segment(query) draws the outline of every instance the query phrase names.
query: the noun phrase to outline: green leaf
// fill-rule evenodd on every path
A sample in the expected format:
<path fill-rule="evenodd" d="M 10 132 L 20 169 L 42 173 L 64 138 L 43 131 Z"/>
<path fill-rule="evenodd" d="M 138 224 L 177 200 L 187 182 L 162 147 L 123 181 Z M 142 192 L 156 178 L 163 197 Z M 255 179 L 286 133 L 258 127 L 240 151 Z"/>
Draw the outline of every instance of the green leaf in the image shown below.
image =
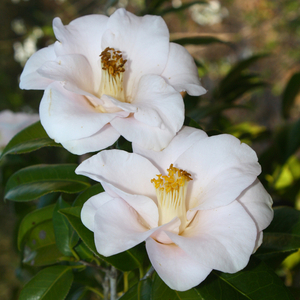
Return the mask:
<path fill-rule="evenodd" d="M 178 7 L 172 7 L 165 9 L 158 13 L 158 15 L 162 16 L 168 13 L 172 13 L 173 12 L 178 13 L 176 12 L 182 11 L 196 4 L 209 4 L 205 1 L 191 1 L 193 2 L 186 3 Z"/>
<path fill-rule="evenodd" d="M 143 243 L 131 249 L 119 254 L 108 257 L 104 257 L 97 252 L 94 241 L 94 234 L 83 225 L 80 218 L 80 214 L 81 208 L 77 206 L 60 210 L 61 213 L 65 215 L 72 226 L 82 240 L 86 245 L 95 255 L 119 269 L 123 271 L 129 271 L 138 268 L 142 268 L 142 265 L 145 259 L 146 254 Z"/>
<path fill-rule="evenodd" d="M 69 207 L 71 206 L 60 197 L 54 209 L 53 216 L 53 223 L 55 236 L 56 244 L 61 253 L 62 253 L 66 256 L 73 256 L 73 254 L 71 250 L 73 245 L 74 247 L 80 239 L 76 233 L 76 237 L 74 240 L 73 234 L 74 230 L 73 229 L 69 223 L 66 217 L 60 213 L 59 214 L 59 210 L 65 208 Z"/>
<path fill-rule="evenodd" d="M 63 300 L 67 295 L 73 281 L 73 276 L 72 269 L 67 266 L 53 266 L 42 270 L 27 283 L 24 287 L 20 294 L 19 300 L 54 300 Z"/>
<path fill-rule="evenodd" d="M 286 86 L 286 87 L 283 93 L 282 100 L 282 115 L 285 119 L 289 117 L 290 110 L 294 103 L 296 97 L 300 90 L 300 72 L 293 74 Z"/>
<path fill-rule="evenodd" d="M 117 146 L 117 149 L 123 150 L 131 153 L 133 152 L 132 147 L 132 143 L 128 141 L 123 137 L 121 136 L 117 141 L 116 148 Z"/>
<path fill-rule="evenodd" d="M 121 300 L 151 300 L 151 296 L 152 282 L 151 278 L 146 278 L 148 279 L 142 280 L 140 281 L 128 290 L 120 299 Z"/>
<path fill-rule="evenodd" d="M 284 300 L 294 299 L 293 296 L 280 278 L 263 262 L 256 258 L 252 257 L 246 268 L 234 274 L 221 273 L 213 271 L 214 276 L 218 278 L 219 287 L 226 285 L 228 286 L 226 288 L 230 296 L 225 297 L 223 288 L 221 291 L 224 296 L 224 299 L 240 299 L 263 300 L 279 300 L 286 299 Z M 215 282 L 210 288 L 204 285 L 198 289 L 198 290 L 204 298 L 219 290 Z M 205 293 L 210 290 L 209 294 Z M 237 294 L 237 297 L 233 296 Z"/>
<path fill-rule="evenodd" d="M 24 239 L 27 234 L 35 227 L 39 224 L 48 220 L 51 220 L 52 218 L 55 205 L 51 205 L 40 209 L 38 209 L 26 215 L 23 219 L 19 227 L 17 243 L 18 243 L 18 249 L 20 250 L 24 242 Z"/>
<path fill-rule="evenodd" d="M 23 262 L 29 264 L 33 266 L 43 266 L 56 263 L 66 259 L 59 250 L 56 245 L 53 225 L 52 220 L 48 220 L 38 224 L 27 234 L 25 238 L 24 257 Z"/>
<path fill-rule="evenodd" d="M 90 198 L 95 195 L 100 193 L 104 191 L 104 190 L 101 184 L 96 184 L 88 188 L 80 194 L 78 196 L 75 200 L 73 204 L 74 208 L 76 206 L 82 207 L 85 202 Z"/>
<path fill-rule="evenodd" d="M 61 147 L 61 145 L 54 142 L 54 140 L 50 139 L 39 121 L 38 122 L 26 128 L 14 136 L 10 141 L 1 154 L 0 159 L 4 157 L 5 155 L 10 154 L 20 154 L 34 151 L 39 149 L 43 147 L 53 146 L 57 147 Z"/>
<path fill-rule="evenodd" d="M 163 282 L 159 276 L 155 273 L 153 282 L 152 287 L 152 298 L 150 299 L 159 300 L 171 299 L 174 300 L 206 300 L 206 298 L 202 298 L 199 293 L 196 289 L 191 289 L 185 292 L 179 292 L 171 289 Z M 207 298 L 207 300 L 211 300 L 211 298 Z M 230 299 L 232 298 L 227 298 Z"/>
<path fill-rule="evenodd" d="M 18 171 L 11 176 L 8 181 L 5 190 L 5 198 L 14 201 L 28 201 L 36 199 L 48 193 L 56 192 L 73 193 L 77 193 L 82 191 L 89 187 L 88 178 L 75 174 L 76 164 L 67 164 L 65 165 L 36 165 L 25 168 Z"/>
<path fill-rule="evenodd" d="M 192 127 L 198 129 L 202 129 L 200 125 L 194 120 L 191 118 L 187 116 L 185 118 L 184 125 L 187 126 Z"/>
<path fill-rule="evenodd" d="M 269 55 L 267 54 L 259 54 L 250 57 L 237 63 L 221 81 L 219 85 L 219 90 L 222 91 L 227 88 L 228 88 L 229 85 L 236 85 L 236 81 L 238 80 L 242 73 L 246 69 L 251 65 L 260 59 L 264 58 Z"/>
<path fill-rule="evenodd" d="M 172 40 L 172 42 L 182 45 L 208 45 L 216 43 L 220 43 L 228 45 L 231 45 L 231 43 L 224 41 L 215 37 L 209 36 L 198 36 L 194 37 L 188 37 Z"/>
<path fill-rule="evenodd" d="M 263 243 L 257 251 L 255 255 L 261 259 L 266 260 L 270 260 L 272 261 L 277 258 L 283 259 L 300 248 L 300 211 L 297 210 L 290 207 L 275 207 L 274 210 L 274 218 L 268 228 L 264 230 L 264 234 Z"/>

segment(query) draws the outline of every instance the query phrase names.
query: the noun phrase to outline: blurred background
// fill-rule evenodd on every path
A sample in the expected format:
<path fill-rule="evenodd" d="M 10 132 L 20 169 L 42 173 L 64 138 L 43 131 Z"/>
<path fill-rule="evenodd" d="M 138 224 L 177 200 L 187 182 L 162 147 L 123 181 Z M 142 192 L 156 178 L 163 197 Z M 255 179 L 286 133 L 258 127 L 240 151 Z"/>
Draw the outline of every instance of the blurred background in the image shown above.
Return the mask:
<path fill-rule="evenodd" d="M 275 205 L 286 205 L 300 209 L 300 163 L 299 159 L 300 129 L 300 0 L 260 0 L 244 1 L 240 0 L 206 1 L 172 0 L 44 0 L 0 0 L 0 111 L 8 109 L 15 112 L 38 113 L 38 107 L 43 91 L 23 91 L 18 88 L 19 77 L 28 58 L 37 50 L 55 42 L 52 27 L 53 17 L 59 16 L 65 25 L 79 16 L 96 13 L 110 15 L 118 8 L 123 7 L 137 15 L 152 14 L 161 15 L 168 25 L 170 32 L 170 39 L 185 46 L 195 59 L 203 86 L 209 91 L 202 97 L 185 96 L 186 115 L 194 120 L 211 135 L 223 132 L 233 134 L 251 146 L 257 151 L 263 170 L 260 179 L 274 199 Z M 22 218 L 32 208 L 29 204 L 0 201 L 0 299 L 17 299 L 20 288 L 33 274 L 29 266 L 24 265 L 16 247 L 17 226 Z M 1 161 L 0 182 L 0 191 L 3 199 L 5 183 L 11 174 L 22 167 L 35 163 L 70 161 L 76 161 L 77 157 L 69 156 L 57 148 L 54 152 L 48 149 L 40 151 L 38 155 L 8 156 Z M 300 281 L 299 253 L 295 252 L 276 271 L 297 296 L 299 295 Z"/>

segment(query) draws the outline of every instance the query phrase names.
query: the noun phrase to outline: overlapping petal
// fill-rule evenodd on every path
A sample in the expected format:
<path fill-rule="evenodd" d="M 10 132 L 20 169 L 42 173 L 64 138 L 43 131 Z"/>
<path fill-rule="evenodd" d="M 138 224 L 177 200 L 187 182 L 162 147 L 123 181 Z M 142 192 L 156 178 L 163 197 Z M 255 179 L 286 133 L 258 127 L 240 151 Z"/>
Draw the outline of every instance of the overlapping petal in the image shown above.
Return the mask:
<path fill-rule="evenodd" d="M 200 140 L 207 137 L 207 134 L 203 131 L 195 128 L 184 126 L 176 135 L 172 140 L 168 146 L 168 147 L 158 152 L 150 150 L 146 148 L 142 147 L 135 143 L 132 143 L 134 153 L 140 154 L 150 160 L 153 164 L 155 166 L 160 170 L 160 173 L 164 173 L 169 166 L 176 161 L 178 157 L 194 144 Z"/>
<path fill-rule="evenodd" d="M 20 77 L 20 89 L 34 89 L 41 90 L 46 89 L 49 84 L 53 82 L 53 79 L 46 78 L 40 75 L 37 71 L 44 63 L 55 60 L 57 56 L 56 56 L 53 45 L 48 46 L 48 47 L 41 49 L 35 53 L 30 57 L 26 63 L 23 71 Z"/>
<path fill-rule="evenodd" d="M 146 247 L 149 258 L 154 268 L 165 283 L 171 288 L 180 291 L 184 291 L 189 289 L 192 287 L 197 285 L 205 279 L 212 270 L 211 268 L 206 267 L 188 255 L 180 248 L 176 244 L 165 245 L 157 242 L 151 238 L 146 239 Z"/>
<path fill-rule="evenodd" d="M 192 223 L 181 235 L 177 235 L 171 232 L 167 232 L 167 234 L 175 244 L 176 244 L 194 259 L 200 262 L 207 267 L 225 272 L 232 273 L 239 271 L 246 266 L 253 251 L 257 234 L 255 223 L 239 202 L 235 201 L 233 203 L 215 209 L 198 211 Z"/>
<path fill-rule="evenodd" d="M 130 74 L 125 72 L 124 76 L 125 86 L 125 92 L 131 103 L 134 92 L 138 87 L 140 78 L 144 75 L 149 74 L 155 74 L 160 75 L 164 69 L 169 55 L 169 32 L 164 20 L 160 17 L 147 15 L 143 17 L 138 17 L 124 9 L 118 9 L 109 19 L 107 25 L 107 31 L 103 34 L 102 41 L 102 48 L 113 47 L 122 52 L 127 60 L 126 67 L 130 70 Z"/>
<path fill-rule="evenodd" d="M 256 153 L 247 145 L 241 142 L 233 136 L 224 134 L 205 138 L 194 144 L 181 155 L 175 162 L 175 166 L 183 169 L 192 174 L 193 181 L 189 183 L 188 193 L 187 197 L 189 200 L 188 209 L 210 209 L 228 204 L 235 200 L 242 192 L 246 188 L 253 183 L 262 170 L 257 160 Z"/>
<path fill-rule="evenodd" d="M 161 76 L 166 79 L 167 83 L 173 86 L 176 90 L 180 92 L 185 91 L 189 94 L 193 96 L 199 96 L 206 93 L 206 91 L 200 84 L 197 68 L 193 59 L 186 49 L 180 45 L 174 43 L 170 43 L 170 49 L 167 64 Z M 180 60 L 178 59 L 180 56 Z"/>
<path fill-rule="evenodd" d="M 72 93 L 63 88 L 61 84 L 57 82 L 53 82 L 46 89 L 40 104 L 40 115 L 42 124 L 49 136 L 58 142 L 62 142 L 71 140 L 84 138 L 95 134 L 116 116 L 118 114 L 107 114 L 103 113 L 100 118 L 98 113 L 84 96 Z"/>
<path fill-rule="evenodd" d="M 181 95 L 178 93 L 160 77 L 156 75 L 146 75 L 141 78 L 132 106 L 137 108 L 137 110 L 131 117 L 126 119 L 122 118 L 117 118 L 111 122 L 111 125 L 123 136 L 128 140 L 133 142 L 146 148 L 158 151 L 165 148 L 170 142 L 176 133 L 182 126 L 184 119 L 184 106 L 182 100 Z"/>
<path fill-rule="evenodd" d="M 89 177 L 94 180 L 101 182 L 103 181 L 109 183 L 120 190 L 135 195 L 144 195 L 153 199 L 155 198 L 155 190 L 151 181 L 159 172 L 152 164 L 152 163 L 145 158 L 136 154 L 128 153 L 124 151 L 116 150 L 110 150 L 108 151 L 102 151 L 81 163 L 76 169 L 76 173 Z"/>

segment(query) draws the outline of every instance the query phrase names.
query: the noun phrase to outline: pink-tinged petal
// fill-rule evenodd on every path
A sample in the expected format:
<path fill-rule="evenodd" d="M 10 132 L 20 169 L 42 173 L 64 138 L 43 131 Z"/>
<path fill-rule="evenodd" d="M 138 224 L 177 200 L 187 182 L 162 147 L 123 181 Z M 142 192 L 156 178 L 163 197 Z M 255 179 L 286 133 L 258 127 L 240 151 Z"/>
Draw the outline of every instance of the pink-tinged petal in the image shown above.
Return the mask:
<path fill-rule="evenodd" d="M 165 67 L 167 62 L 169 50 L 169 31 L 164 21 L 161 17 L 148 15 L 141 17 L 136 16 L 124 9 L 118 9 L 115 13 L 111 15 L 107 24 L 107 30 L 104 34 L 102 40 L 102 48 L 112 47 L 118 50 L 122 51 L 124 58 L 128 60 L 125 66 L 124 80 L 126 96 L 131 98 L 138 85 L 139 79 L 146 74 L 161 74 Z"/>
<path fill-rule="evenodd" d="M 30 90 L 28 89 L 44 90 L 53 80 L 44 77 L 40 75 L 37 71 L 45 62 L 52 61 L 56 59 L 56 54 L 55 54 L 53 45 L 52 45 L 45 48 L 41 49 L 36 52 L 30 57 L 26 63 L 22 73 L 20 77 L 20 88 Z"/>
<path fill-rule="evenodd" d="M 224 134 L 201 139 L 198 143 L 194 144 L 178 158 L 174 165 L 190 173 L 193 180 L 188 183 L 187 199 L 189 200 L 188 205 L 188 209 L 210 209 L 228 204 L 235 200 L 245 189 L 253 183 L 261 171 L 261 168 L 257 160 L 256 153 L 247 145 L 241 142 L 233 136 Z"/>
<path fill-rule="evenodd" d="M 207 135 L 204 131 L 187 126 L 183 126 L 183 128 L 179 131 L 166 148 L 159 152 L 156 152 L 143 147 L 135 143 L 132 142 L 133 152 L 141 155 L 145 157 L 150 160 L 153 164 L 155 166 L 159 169 L 161 173 L 165 173 L 167 168 L 169 168 L 170 164 L 174 163 L 180 155 L 186 151 L 192 145 L 196 143 L 200 140 L 207 137 Z"/>
<path fill-rule="evenodd" d="M 100 113 L 96 111 L 84 96 L 72 93 L 63 88 L 58 82 L 55 82 L 50 85 L 46 89 L 40 104 L 40 113 L 41 123 L 50 137 L 59 143 L 65 143 L 63 142 L 89 137 L 95 134 L 100 130 L 116 116 L 116 114 L 108 113 Z"/>
<path fill-rule="evenodd" d="M 90 65 L 88 61 L 85 56 L 78 54 L 72 54 L 68 55 L 58 56 L 55 61 L 51 61 L 47 62 L 40 67 L 37 71 L 42 76 L 50 79 L 56 81 L 62 81 L 65 88 L 70 91 L 75 93 L 82 94 L 85 92 L 89 93 L 93 95 L 94 93 L 94 82 L 92 70 Z"/>
<path fill-rule="evenodd" d="M 174 218 L 174 219 L 167 223 L 159 227 L 151 236 L 151 238 L 163 244 L 170 244 L 174 242 L 169 238 L 169 237 L 166 232 L 167 231 L 177 234 L 179 233 L 179 227 L 181 223 L 180 219 L 177 217 Z"/>
<path fill-rule="evenodd" d="M 272 207 L 273 202 L 271 196 L 267 192 L 261 183 L 257 178 L 256 181 L 243 192 L 237 199 L 249 214 L 257 225 L 259 231 L 261 231 L 267 227 L 271 222 L 273 218 L 274 213 Z"/>
<path fill-rule="evenodd" d="M 101 130 L 94 134 L 89 137 L 62 142 L 62 146 L 70 152 L 74 154 L 81 155 L 87 153 L 98 151 L 106 148 L 110 146 L 116 142 L 120 135 L 110 124 L 106 124 Z"/>
<path fill-rule="evenodd" d="M 136 195 L 143 195 L 153 199 L 156 194 L 155 189 L 151 181 L 159 172 L 147 159 L 136 154 L 118 150 L 109 150 L 107 151 L 102 151 L 81 163 L 76 169 L 76 173 L 89 177 L 95 181 L 109 183 L 125 193 Z"/>
<path fill-rule="evenodd" d="M 108 183 L 103 184 L 104 189 L 109 188 L 109 193 L 114 192 L 120 198 L 127 202 L 141 217 L 142 219 L 139 221 L 144 224 L 143 220 L 144 221 L 148 224 L 150 228 L 153 228 L 158 226 L 158 209 L 156 203 L 150 198 L 143 195 L 133 195 L 125 192 Z"/>
<path fill-rule="evenodd" d="M 191 224 L 181 235 L 177 235 L 171 232 L 167 232 L 168 236 L 184 251 L 195 260 L 209 268 L 231 273 L 237 272 L 246 266 L 253 251 L 255 245 L 257 234 L 257 230 L 255 224 L 252 219 L 239 202 L 235 201 L 228 205 L 210 210 L 199 210 Z"/>
<path fill-rule="evenodd" d="M 99 253 L 105 256 L 110 256 L 127 250 L 146 240 L 155 230 L 156 228 L 149 230 L 138 221 L 139 217 L 136 211 L 123 200 L 117 198 L 109 201 L 98 209 L 94 218 L 95 222 L 94 232 L 96 249 Z"/>
<path fill-rule="evenodd" d="M 206 93 L 206 90 L 201 86 L 200 82 L 197 68 L 194 61 L 192 57 L 186 49 L 180 45 L 174 43 L 170 43 L 170 48 L 168 60 L 167 64 L 161 76 L 166 79 L 167 83 L 173 86 L 176 90 L 180 92 L 185 91 L 189 94 L 193 96 L 198 96 Z"/>
<path fill-rule="evenodd" d="M 135 98 L 134 102 L 131 104 L 137 108 L 137 111 L 129 118 L 123 119 L 119 118 L 112 121 L 111 124 L 118 132 L 128 140 L 148 149 L 159 151 L 167 147 L 172 139 L 182 126 L 184 119 L 184 105 L 181 95 L 177 92 L 160 77 L 155 75 L 146 75 L 141 78 Z"/>
<path fill-rule="evenodd" d="M 109 201 L 113 200 L 114 198 L 109 195 L 108 193 L 104 192 L 102 192 L 88 199 L 84 204 L 81 211 L 81 220 L 82 222 L 89 230 L 94 231 L 94 218 L 97 211 L 100 207 Z"/>
<path fill-rule="evenodd" d="M 200 263 L 196 260 L 192 258 L 176 245 L 174 244 L 165 245 L 160 243 L 158 243 L 151 238 L 146 239 L 146 247 L 149 258 L 154 268 L 163 281 L 172 289 L 179 291 L 184 291 L 188 290 L 202 282 L 208 275 L 213 269 L 207 267 Z"/>
<path fill-rule="evenodd" d="M 263 241 L 263 233 L 262 231 L 258 233 L 257 236 L 254 249 L 253 252 L 254 254 L 257 250 L 261 245 Z"/>
<path fill-rule="evenodd" d="M 55 35 L 59 42 L 55 42 L 55 51 L 58 56 L 68 54 L 81 54 L 85 56 L 89 62 L 92 68 L 94 77 L 94 90 L 98 90 L 101 78 L 101 70 L 99 56 L 103 50 L 101 47 L 101 40 L 103 33 L 106 29 L 106 25 L 109 17 L 102 15 L 88 15 L 75 19 L 68 25 L 64 26 L 59 18 L 55 18 L 53 21 L 53 28 Z"/>

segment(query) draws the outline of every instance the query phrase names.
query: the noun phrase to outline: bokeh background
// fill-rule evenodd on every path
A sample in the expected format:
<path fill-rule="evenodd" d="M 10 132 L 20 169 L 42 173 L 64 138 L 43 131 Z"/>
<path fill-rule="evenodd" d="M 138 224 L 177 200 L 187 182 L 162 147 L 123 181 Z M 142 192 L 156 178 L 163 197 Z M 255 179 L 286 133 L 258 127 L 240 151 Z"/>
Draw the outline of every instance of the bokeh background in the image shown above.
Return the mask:
<path fill-rule="evenodd" d="M 199 97 L 185 97 L 186 114 L 200 124 L 202 128 L 213 134 L 224 132 L 233 134 L 252 146 L 257 152 L 264 170 L 260 179 L 271 194 L 276 205 L 287 205 L 300 209 L 300 164 L 299 160 L 300 130 L 300 40 L 300 0 L 260 0 L 244 1 L 240 0 L 204 1 L 175 0 L 171 1 L 140 0 L 0 0 L 0 111 L 7 109 L 17 112 L 37 113 L 39 104 L 43 91 L 23 91 L 18 88 L 20 74 L 26 61 L 36 50 L 51 44 L 55 41 L 52 28 L 52 19 L 58 15 L 65 25 L 79 16 L 96 13 L 110 15 L 121 6 L 138 15 L 148 14 L 161 14 L 170 29 L 170 38 L 184 45 L 195 59 L 203 85 L 208 91 L 206 95 Z M 17 299 L 20 288 L 34 273 L 30 267 L 23 264 L 15 242 L 18 224 L 23 216 L 32 209 L 32 204 L 24 204 L 0 201 L 0 299 Z M 64 160 L 66 154 L 45 149 L 38 155 L 8 156 L 1 162 L 0 181 L 0 192 L 3 199 L 5 182 L 14 171 L 31 163 L 59 162 Z M 299 299 L 300 280 L 299 253 L 296 253 L 277 268 L 277 273 Z M 77 158 L 72 156 L 67 158 L 76 162 Z"/>

